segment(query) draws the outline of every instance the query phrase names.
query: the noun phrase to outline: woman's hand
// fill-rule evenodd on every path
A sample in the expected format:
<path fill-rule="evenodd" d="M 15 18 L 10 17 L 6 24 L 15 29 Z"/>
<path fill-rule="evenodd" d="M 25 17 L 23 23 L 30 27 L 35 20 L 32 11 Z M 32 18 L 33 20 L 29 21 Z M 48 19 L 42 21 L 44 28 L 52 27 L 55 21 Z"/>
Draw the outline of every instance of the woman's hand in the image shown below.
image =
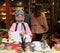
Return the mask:
<path fill-rule="evenodd" d="M 20 35 L 25 35 L 25 31 L 23 30 L 21 30 L 20 33 Z"/>

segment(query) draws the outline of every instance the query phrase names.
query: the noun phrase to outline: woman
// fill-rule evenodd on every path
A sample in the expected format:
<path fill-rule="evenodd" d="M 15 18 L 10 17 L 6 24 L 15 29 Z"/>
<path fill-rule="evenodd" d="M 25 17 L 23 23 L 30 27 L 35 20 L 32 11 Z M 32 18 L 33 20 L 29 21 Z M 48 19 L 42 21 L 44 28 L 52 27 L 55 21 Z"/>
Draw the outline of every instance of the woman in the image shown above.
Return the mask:
<path fill-rule="evenodd" d="M 44 11 L 43 13 L 42 10 L 40 9 L 42 9 L 40 5 L 37 5 L 34 12 L 31 14 L 31 29 L 32 33 L 36 35 L 36 41 L 40 41 L 42 37 L 42 34 L 47 32 L 48 30 L 48 26 L 45 14 L 44 15 Z"/>
<path fill-rule="evenodd" d="M 15 43 L 19 44 L 20 42 L 22 44 L 24 40 L 26 44 L 27 43 L 32 41 L 32 34 L 29 27 L 27 23 L 24 22 L 24 12 L 22 10 L 18 10 L 15 12 L 15 16 L 16 22 L 12 24 L 12 25 L 9 31 L 9 38 L 13 38 L 15 42 Z M 23 41 L 22 39 L 23 37 Z"/>

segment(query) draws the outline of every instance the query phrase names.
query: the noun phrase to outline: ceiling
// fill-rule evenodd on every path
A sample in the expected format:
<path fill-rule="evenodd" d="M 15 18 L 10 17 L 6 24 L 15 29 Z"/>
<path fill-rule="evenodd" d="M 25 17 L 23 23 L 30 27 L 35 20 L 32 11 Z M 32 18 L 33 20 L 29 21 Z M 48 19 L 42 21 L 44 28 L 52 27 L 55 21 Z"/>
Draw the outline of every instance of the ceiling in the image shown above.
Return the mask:
<path fill-rule="evenodd" d="M 16 6 L 16 2 L 17 3 L 21 1 L 25 4 L 29 4 L 28 3 L 29 0 L 9 0 L 12 6 Z M 4 0 L 0 0 L 0 6 L 6 1 Z"/>
<path fill-rule="evenodd" d="M 17 1 L 25 1 L 23 0 L 8 0 L 12 2 Z M 0 0 L 0 2 L 5 2 L 5 0 Z M 26 1 L 28 0 L 24 0 Z"/>

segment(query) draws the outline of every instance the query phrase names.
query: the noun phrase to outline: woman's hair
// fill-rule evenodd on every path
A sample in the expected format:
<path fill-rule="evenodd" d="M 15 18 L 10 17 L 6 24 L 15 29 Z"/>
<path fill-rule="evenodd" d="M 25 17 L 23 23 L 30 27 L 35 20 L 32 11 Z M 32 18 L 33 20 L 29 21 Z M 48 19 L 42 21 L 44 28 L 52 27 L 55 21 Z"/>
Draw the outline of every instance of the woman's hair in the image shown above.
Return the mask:
<path fill-rule="evenodd" d="M 30 7 L 32 13 L 34 13 L 35 7 L 36 7 L 36 3 L 32 3 L 31 5 L 31 9 Z"/>
<path fill-rule="evenodd" d="M 39 17 L 41 14 L 42 10 L 42 6 L 40 5 L 36 5 L 36 7 L 34 11 L 34 15 L 35 17 Z"/>
<path fill-rule="evenodd" d="M 16 16 L 20 15 L 24 16 L 24 11 L 20 10 L 16 10 L 15 15 Z"/>
<path fill-rule="evenodd" d="M 32 3 L 32 5 L 36 6 L 36 3 Z"/>

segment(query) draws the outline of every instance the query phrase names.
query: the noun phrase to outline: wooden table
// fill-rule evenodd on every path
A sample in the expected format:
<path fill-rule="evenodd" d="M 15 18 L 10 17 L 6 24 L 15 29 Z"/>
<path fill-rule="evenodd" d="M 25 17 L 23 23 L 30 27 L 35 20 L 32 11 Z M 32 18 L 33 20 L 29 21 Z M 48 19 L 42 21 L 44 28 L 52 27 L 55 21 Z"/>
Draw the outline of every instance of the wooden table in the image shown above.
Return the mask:
<path fill-rule="evenodd" d="M 0 53 L 18 53 L 14 50 L 0 50 Z"/>
<path fill-rule="evenodd" d="M 47 53 L 60 53 L 60 48 L 57 47 L 55 43 L 54 47 L 52 47 L 51 51 L 44 52 Z M 5 50 L 0 50 L 0 53 L 18 53 L 14 50 L 13 50 L 3 49 Z M 21 52 L 24 53 L 44 53 L 41 51 L 35 51 L 33 52 L 29 50 L 31 49 L 27 49 L 26 52 Z"/>
<path fill-rule="evenodd" d="M 55 44 L 53 48 L 52 46 L 52 49 L 53 53 L 60 53 L 60 48 L 56 46 L 58 45 Z"/>
<path fill-rule="evenodd" d="M 35 52 L 27 51 L 25 52 L 28 53 L 44 53 L 40 51 L 33 51 Z M 47 53 L 52 53 L 52 51 L 48 52 L 44 52 Z"/>

